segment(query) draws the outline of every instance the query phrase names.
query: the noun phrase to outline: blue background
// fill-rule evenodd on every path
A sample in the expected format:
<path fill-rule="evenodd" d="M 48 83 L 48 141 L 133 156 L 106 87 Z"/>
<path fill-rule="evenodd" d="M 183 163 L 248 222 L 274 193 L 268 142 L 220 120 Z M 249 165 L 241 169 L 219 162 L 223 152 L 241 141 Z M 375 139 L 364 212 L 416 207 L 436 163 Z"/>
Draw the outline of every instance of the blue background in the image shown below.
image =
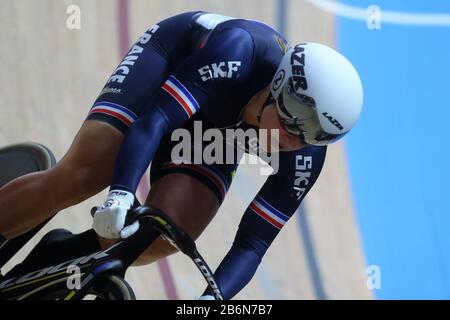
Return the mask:
<path fill-rule="evenodd" d="M 362 79 L 365 92 L 365 103 L 360 122 L 345 139 L 358 220 L 362 236 L 367 265 L 379 265 L 381 269 L 381 289 L 374 290 L 375 296 L 380 299 L 450 299 L 450 197 L 448 185 L 450 174 L 449 130 L 450 126 L 450 27 L 417 27 L 381 23 L 381 30 L 368 30 L 366 22 L 343 18 L 337 18 L 337 47 L 355 65 Z M 409 1 L 390 0 L 366 1 L 346 0 L 340 2 L 362 8 L 373 4 L 378 5 L 381 9 L 414 13 L 450 13 L 450 1 Z"/>

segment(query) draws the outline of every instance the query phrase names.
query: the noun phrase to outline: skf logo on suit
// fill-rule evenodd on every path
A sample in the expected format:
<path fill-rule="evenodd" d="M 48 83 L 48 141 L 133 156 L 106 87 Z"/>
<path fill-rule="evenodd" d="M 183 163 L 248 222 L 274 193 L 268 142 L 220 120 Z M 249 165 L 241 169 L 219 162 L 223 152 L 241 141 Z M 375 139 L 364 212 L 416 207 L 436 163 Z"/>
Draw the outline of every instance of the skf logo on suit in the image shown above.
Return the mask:
<path fill-rule="evenodd" d="M 242 65 L 241 61 L 223 61 L 225 62 L 213 63 L 214 64 L 204 66 L 198 70 L 201 76 L 202 81 L 204 82 L 214 78 L 214 79 L 219 78 L 232 78 L 234 74 L 238 73 L 239 67 Z"/>

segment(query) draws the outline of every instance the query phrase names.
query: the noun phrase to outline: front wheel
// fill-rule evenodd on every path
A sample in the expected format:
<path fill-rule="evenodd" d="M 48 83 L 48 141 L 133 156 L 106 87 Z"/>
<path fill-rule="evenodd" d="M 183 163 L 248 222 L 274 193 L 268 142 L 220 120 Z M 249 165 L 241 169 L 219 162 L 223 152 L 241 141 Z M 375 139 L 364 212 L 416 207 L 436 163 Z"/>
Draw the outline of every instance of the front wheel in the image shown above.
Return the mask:
<path fill-rule="evenodd" d="M 132 288 L 124 279 L 118 276 L 114 275 L 107 275 L 96 280 L 88 291 L 86 297 L 87 298 L 93 297 L 96 300 L 136 300 L 136 298 Z"/>

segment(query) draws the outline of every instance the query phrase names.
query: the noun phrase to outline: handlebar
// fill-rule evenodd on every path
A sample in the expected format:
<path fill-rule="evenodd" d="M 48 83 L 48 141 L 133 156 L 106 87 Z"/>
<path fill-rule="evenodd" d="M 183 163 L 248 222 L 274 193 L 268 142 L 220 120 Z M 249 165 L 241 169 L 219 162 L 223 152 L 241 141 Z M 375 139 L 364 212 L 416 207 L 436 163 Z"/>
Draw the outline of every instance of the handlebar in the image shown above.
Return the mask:
<path fill-rule="evenodd" d="M 188 234 L 187 234 L 176 225 L 176 223 L 163 212 L 150 206 L 140 206 L 129 210 L 128 210 L 125 222 L 125 226 L 130 225 L 139 220 L 148 219 L 154 229 L 161 233 L 175 248 L 192 258 L 197 254 L 198 254 L 195 243 Z M 98 206 L 91 209 L 91 214 L 93 217 L 97 210 Z"/>
<path fill-rule="evenodd" d="M 144 220 L 148 221 L 155 230 L 156 230 L 176 248 L 191 258 L 202 274 L 212 291 L 216 300 L 223 300 L 221 292 L 213 276 L 213 274 L 209 267 L 198 251 L 195 242 L 187 233 L 177 226 L 175 222 L 163 212 L 157 209 L 147 205 L 129 209 L 125 221 L 125 226 L 130 225 L 137 221 Z M 91 209 L 91 214 L 93 217 L 97 210 L 98 206 Z"/>

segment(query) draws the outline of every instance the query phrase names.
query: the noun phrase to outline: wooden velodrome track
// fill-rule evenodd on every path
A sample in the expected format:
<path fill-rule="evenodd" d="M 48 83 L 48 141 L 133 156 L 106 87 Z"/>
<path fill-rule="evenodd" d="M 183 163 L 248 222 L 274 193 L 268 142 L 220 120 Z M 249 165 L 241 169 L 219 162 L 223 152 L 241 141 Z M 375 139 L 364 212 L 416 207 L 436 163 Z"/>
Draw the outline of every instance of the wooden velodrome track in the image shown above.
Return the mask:
<path fill-rule="evenodd" d="M 94 100 L 131 41 L 135 41 L 149 26 L 166 17 L 180 12 L 199 9 L 237 17 L 257 19 L 276 26 L 276 0 L 221 1 L 141 0 L 61 0 L 57 1 L 47 0 L 1 0 L 0 5 L 0 56 L 2 71 L 0 75 L 0 146 L 25 141 L 35 141 L 47 144 L 59 160 L 69 146 Z M 364 257 L 353 210 L 343 142 L 341 142 L 330 147 L 322 175 L 307 198 L 302 217 L 297 213 L 286 226 L 270 248 L 253 280 L 236 298 L 243 299 L 371 299 L 372 295 L 366 286 Z M 129 270 L 127 277 L 140 299 L 191 299 L 201 294 L 204 284 L 192 263 L 179 253 L 158 263 Z M 223 206 L 214 220 L 198 241 L 199 249 L 213 268 L 217 266 L 231 245 L 243 211 L 264 181 L 253 166 L 241 167 Z M 291 43 L 302 41 L 315 41 L 333 45 L 333 17 L 318 10 L 302 0 L 290 1 L 288 12 L 287 36 Z M 80 204 L 63 211 L 39 234 L 55 227 L 64 227 L 76 232 L 83 231 L 91 226 L 90 208 L 102 202 L 105 196 L 104 192 Z M 67 7 L 74 4 L 81 8 L 81 30 L 66 29 Z M 21 256 L 31 249 L 30 243 L 20 252 Z"/>

